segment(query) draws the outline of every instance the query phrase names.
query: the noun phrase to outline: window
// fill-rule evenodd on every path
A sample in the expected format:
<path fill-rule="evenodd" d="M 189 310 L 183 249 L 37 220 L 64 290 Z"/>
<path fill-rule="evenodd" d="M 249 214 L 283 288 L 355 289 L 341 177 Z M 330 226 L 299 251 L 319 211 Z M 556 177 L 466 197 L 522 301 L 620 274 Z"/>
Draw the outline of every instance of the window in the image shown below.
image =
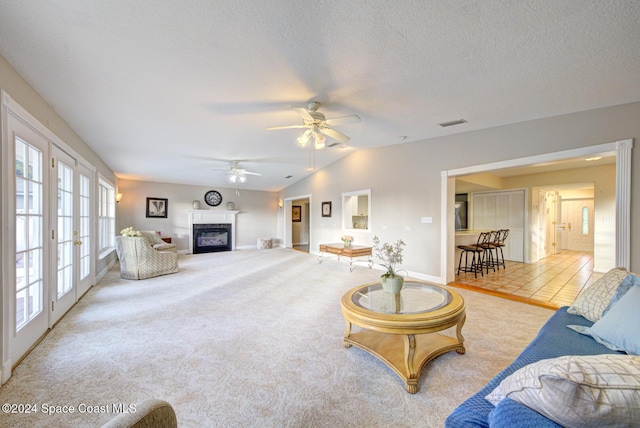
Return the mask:
<path fill-rule="evenodd" d="M 16 282 L 15 286 L 16 294 L 16 331 L 20 330 L 43 311 L 44 274 L 43 268 L 44 248 L 42 233 L 44 221 L 43 198 L 43 155 L 41 151 L 17 137 L 15 143 L 16 217 L 16 263 L 15 268 Z"/>
<path fill-rule="evenodd" d="M 582 209 L 582 235 L 589 235 L 589 208 L 585 205 Z"/>
<path fill-rule="evenodd" d="M 114 247 L 115 229 L 115 187 L 110 183 L 101 177 L 99 179 L 99 206 L 98 210 L 99 226 L 99 252 L 101 252 Z"/>

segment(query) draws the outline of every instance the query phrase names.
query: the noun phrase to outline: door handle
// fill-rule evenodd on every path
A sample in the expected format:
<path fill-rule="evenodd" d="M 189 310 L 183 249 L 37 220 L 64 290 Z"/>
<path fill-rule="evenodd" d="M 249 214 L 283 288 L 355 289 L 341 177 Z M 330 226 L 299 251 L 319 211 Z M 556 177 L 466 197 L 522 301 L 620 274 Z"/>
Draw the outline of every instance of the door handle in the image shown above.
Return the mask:
<path fill-rule="evenodd" d="M 571 224 L 569 221 L 568 226 L 568 230 L 571 231 Z"/>
<path fill-rule="evenodd" d="M 78 240 L 74 241 L 74 245 L 81 245 L 84 243 L 81 241 L 76 241 Z"/>

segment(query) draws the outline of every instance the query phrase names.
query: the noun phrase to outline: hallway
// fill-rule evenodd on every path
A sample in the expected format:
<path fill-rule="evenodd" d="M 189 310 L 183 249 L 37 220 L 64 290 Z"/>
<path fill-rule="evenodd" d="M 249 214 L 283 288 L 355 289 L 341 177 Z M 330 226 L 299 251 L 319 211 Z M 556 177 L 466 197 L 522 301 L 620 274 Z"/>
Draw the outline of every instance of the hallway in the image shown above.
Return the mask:
<path fill-rule="evenodd" d="M 476 279 L 472 273 L 462 273 L 455 276 L 455 282 L 449 285 L 464 288 L 473 289 L 506 298 L 549 308 L 554 309 L 571 304 L 583 288 L 599 279 L 603 274 L 593 272 L 593 253 L 587 252 L 563 250 L 560 254 L 553 255 L 533 264 L 506 261 L 507 268 L 495 272 L 491 270 Z"/>

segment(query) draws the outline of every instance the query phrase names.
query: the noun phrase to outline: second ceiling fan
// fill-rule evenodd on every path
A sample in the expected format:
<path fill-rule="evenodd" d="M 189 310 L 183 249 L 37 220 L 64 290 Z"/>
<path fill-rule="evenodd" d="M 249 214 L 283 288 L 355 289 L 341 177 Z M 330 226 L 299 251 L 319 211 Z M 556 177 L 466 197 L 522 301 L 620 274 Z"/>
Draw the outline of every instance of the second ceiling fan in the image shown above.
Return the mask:
<path fill-rule="evenodd" d="M 352 115 L 328 119 L 326 119 L 324 114 L 317 112 L 321 104 L 318 102 L 310 102 L 306 109 L 302 107 L 294 107 L 293 109 L 303 120 L 303 124 L 269 127 L 265 129 L 270 130 L 295 129 L 307 129 L 297 140 L 300 146 L 305 147 L 311 141 L 313 141 L 315 149 L 319 150 L 324 148 L 326 144 L 326 136 L 341 143 L 347 143 L 351 138 L 331 127 L 335 126 L 360 122 L 360 117 L 356 115 Z"/>

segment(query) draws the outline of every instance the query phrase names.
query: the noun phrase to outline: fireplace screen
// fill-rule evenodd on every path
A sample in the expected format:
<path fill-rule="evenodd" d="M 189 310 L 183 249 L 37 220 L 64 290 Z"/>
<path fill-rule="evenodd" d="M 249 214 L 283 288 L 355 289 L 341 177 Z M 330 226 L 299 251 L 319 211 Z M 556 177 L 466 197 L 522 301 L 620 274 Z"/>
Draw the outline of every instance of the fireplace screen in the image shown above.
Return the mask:
<path fill-rule="evenodd" d="M 232 236 L 231 224 L 193 224 L 193 254 L 223 251 L 228 251 L 232 250 L 231 240 Z"/>

